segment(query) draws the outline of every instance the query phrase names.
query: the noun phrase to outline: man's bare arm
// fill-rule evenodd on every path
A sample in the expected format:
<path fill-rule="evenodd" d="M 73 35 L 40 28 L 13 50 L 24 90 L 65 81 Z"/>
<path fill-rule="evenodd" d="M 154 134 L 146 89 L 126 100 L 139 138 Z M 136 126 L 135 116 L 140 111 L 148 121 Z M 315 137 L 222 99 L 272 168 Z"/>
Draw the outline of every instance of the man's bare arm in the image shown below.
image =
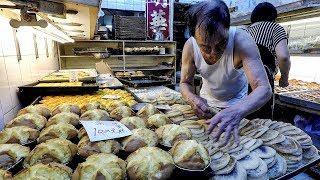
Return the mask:
<path fill-rule="evenodd" d="M 236 108 L 241 108 L 244 114 L 244 117 L 252 113 L 260 108 L 271 98 L 272 94 L 271 87 L 268 80 L 267 75 L 260 56 L 259 51 L 252 37 L 246 32 L 240 29 L 239 29 L 236 36 L 235 43 L 236 51 L 242 61 L 242 64 L 249 83 L 253 91 L 241 102 L 236 105 L 235 104 Z"/>
<path fill-rule="evenodd" d="M 282 87 L 285 87 L 289 85 L 288 81 L 291 64 L 289 52 L 287 44 L 287 39 L 282 39 L 277 45 L 275 49 L 278 62 L 279 62 L 279 68 L 281 73 L 281 77 L 279 81 L 279 85 Z"/>
<path fill-rule="evenodd" d="M 193 93 L 194 76 L 196 72 L 196 69 L 194 61 L 193 49 L 192 44 L 190 38 L 185 44 L 183 49 L 182 58 L 181 78 L 180 85 L 181 91 L 183 98 L 188 102 L 186 103 L 190 104 L 197 114 L 198 116 L 203 117 L 210 117 L 210 112 L 209 107 L 205 99 L 202 98 Z"/>

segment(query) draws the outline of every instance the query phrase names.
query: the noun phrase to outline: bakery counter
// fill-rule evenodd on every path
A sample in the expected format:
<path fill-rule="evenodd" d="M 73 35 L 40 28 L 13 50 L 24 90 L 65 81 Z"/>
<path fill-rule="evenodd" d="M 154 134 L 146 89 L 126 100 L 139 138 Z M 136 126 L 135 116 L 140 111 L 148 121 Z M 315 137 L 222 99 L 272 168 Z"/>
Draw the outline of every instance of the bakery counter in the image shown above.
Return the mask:
<path fill-rule="evenodd" d="M 212 179 L 269 179 L 286 178 L 319 161 L 319 155 L 310 137 L 298 128 L 286 123 L 263 119 L 248 120 L 244 119 L 240 122 L 240 143 L 236 144 L 233 137 L 223 146 L 224 135 L 216 142 L 207 132 L 208 127 L 204 119 L 200 119 L 189 105 L 182 103 L 176 98 L 178 92 L 164 88 L 156 87 L 153 93 L 161 96 L 135 110 L 134 106 L 139 102 L 132 94 L 124 89 L 104 89 L 92 94 L 76 95 L 45 96 L 19 111 L 16 117 L 7 123 L 4 130 L 0 132 L 0 140 L 1 166 L 0 176 L 7 178 L 12 176 L 16 179 L 33 179 L 40 176 L 46 179 L 93 179 L 97 178 L 124 179 L 151 179 L 155 177 L 159 179 L 180 179 L 187 178 Z M 122 138 L 91 142 L 85 129 L 80 125 L 80 120 L 85 121 L 91 120 L 102 121 L 118 121 L 131 130 L 132 135 Z M 7 166 L 12 165 L 21 161 L 21 167 L 17 166 L 15 172 Z M 165 105 L 171 107 L 167 109 L 159 108 L 158 105 Z M 138 96 L 143 99 L 144 95 Z M 35 142 L 32 146 L 30 142 Z"/>

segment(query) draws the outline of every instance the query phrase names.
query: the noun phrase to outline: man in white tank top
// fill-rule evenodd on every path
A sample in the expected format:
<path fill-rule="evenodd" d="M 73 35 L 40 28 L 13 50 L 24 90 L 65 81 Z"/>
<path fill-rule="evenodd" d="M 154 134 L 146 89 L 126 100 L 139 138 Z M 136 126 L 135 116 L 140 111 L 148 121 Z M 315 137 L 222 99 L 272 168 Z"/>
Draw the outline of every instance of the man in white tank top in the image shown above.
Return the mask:
<path fill-rule="evenodd" d="M 225 142 L 227 142 L 232 134 L 237 142 L 239 138 L 238 131 L 240 121 L 246 116 L 262 107 L 271 97 L 272 93 L 260 56 L 259 51 L 255 42 L 249 34 L 243 30 L 230 27 L 230 16 L 228 8 L 224 2 L 220 0 L 211 0 L 202 2 L 191 7 L 187 14 L 188 25 L 191 36 L 184 46 L 182 57 L 181 91 L 184 98 L 200 116 L 208 119 L 206 123 L 210 123 L 209 134 L 214 130 L 213 136 L 218 140 L 221 134 L 225 131 Z M 192 88 L 194 77 L 197 70 L 202 76 L 203 84 L 199 96 L 193 93 Z M 213 117 L 210 112 L 209 106 L 219 107 L 223 109 Z M 248 96 L 247 94 L 248 82 L 253 90 Z"/>

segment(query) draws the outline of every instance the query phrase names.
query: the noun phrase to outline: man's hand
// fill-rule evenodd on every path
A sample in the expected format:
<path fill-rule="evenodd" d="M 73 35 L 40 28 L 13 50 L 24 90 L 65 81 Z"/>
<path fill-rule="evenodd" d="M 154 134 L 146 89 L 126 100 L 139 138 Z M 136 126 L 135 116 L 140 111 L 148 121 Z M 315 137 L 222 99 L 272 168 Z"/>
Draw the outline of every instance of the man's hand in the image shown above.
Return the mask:
<path fill-rule="evenodd" d="M 287 87 L 289 85 L 288 78 L 284 78 L 282 75 L 279 80 L 279 86 L 282 87 Z"/>
<path fill-rule="evenodd" d="M 208 105 L 206 100 L 205 99 L 198 96 L 194 96 L 191 101 L 191 105 L 193 109 L 200 118 L 208 118 L 212 117 L 211 113 L 210 112 L 209 105 Z"/>
<path fill-rule="evenodd" d="M 211 134 L 213 130 L 217 126 L 217 131 L 213 132 L 213 137 L 216 141 L 219 140 L 222 133 L 225 132 L 225 141 L 221 145 L 225 145 L 229 140 L 232 134 L 233 134 L 235 142 L 239 144 L 239 125 L 240 121 L 244 118 L 243 114 L 240 110 L 236 108 L 231 107 L 223 110 L 218 113 L 212 118 L 206 121 L 209 125 L 208 133 Z"/>

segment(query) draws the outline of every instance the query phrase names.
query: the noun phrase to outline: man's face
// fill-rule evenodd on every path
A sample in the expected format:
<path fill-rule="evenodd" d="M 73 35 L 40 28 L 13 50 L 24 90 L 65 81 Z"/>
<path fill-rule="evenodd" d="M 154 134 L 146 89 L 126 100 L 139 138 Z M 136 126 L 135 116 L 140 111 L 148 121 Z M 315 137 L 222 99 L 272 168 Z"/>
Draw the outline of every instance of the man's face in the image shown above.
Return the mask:
<path fill-rule="evenodd" d="M 217 62 L 221 57 L 223 54 L 227 44 L 228 40 L 228 29 L 223 28 L 219 28 L 215 34 L 214 34 L 210 37 L 206 37 L 207 32 L 205 32 L 204 28 L 197 28 L 195 32 L 195 38 L 198 45 L 200 49 L 201 53 L 207 64 L 213 64 Z"/>

